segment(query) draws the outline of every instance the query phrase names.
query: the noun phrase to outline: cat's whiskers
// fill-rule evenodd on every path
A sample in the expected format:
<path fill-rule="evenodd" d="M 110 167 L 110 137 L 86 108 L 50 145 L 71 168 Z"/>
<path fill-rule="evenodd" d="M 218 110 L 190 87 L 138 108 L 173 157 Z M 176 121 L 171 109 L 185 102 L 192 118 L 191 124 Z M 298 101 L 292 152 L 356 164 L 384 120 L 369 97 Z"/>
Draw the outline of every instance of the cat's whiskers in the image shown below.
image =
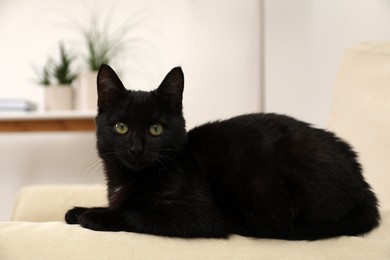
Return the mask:
<path fill-rule="evenodd" d="M 84 167 L 82 173 L 87 172 L 93 169 L 97 166 L 98 166 L 102 163 L 100 158 L 94 158 L 92 159 L 87 163 L 86 164 Z"/>
<path fill-rule="evenodd" d="M 179 162 L 172 158 L 168 156 L 166 156 L 162 154 L 160 154 L 158 159 L 157 162 L 158 162 L 162 165 L 163 165 L 167 172 L 168 172 L 168 168 L 166 164 L 165 163 L 169 164 L 168 165 L 168 166 L 172 166 L 174 169 L 175 170 L 181 170 L 182 168 Z"/>
<path fill-rule="evenodd" d="M 172 152 L 176 154 L 181 156 L 182 154 L 183 153 L 175 149 L 174 149 L 163 148 L 158 151 L 160 152 Z"/>
<path fill-rule="evenodd" d="M 163 162 L 164 161 L 162 161 L 158 159 L 156 162 L 163 167 L 166 173 L 169 173 L 169 171 L 167 167 Z"/>
<path fill-rule="evenodd" d="M 90 174 L 89 173 L 97 166 L 97 161 L 95 160 L 99 159 L 95 157 L 82 165 L 81 164 L 79 169 L 81 173 L 81 179 L 84 181 L 88 180 L 90 178 Z M 93 141 L 89 141 L 84 144 L 81 148 L 81 150 L 83 154 L 87 154 L 94 153 L 96 150 L 96 142 L 95 140 Z"/>
<path fill-rule="evenodd" d="M 99 157 L 95 157 L 97 158 L 94 158 L 88 162 L 82 171 L 82 176 L 84 180 L 89 178 L 91 174 L 92 173 L 94 177 L 94 175 L 101 172 L 104 167 L 104 164 L 101 158 Z M 114 151 L 110 152 L 102 153 L 101 155 L 105 157 L 106 162 L 110 162 L 115 160 L 116 158 L 116 153 L 117 152 Z"/>

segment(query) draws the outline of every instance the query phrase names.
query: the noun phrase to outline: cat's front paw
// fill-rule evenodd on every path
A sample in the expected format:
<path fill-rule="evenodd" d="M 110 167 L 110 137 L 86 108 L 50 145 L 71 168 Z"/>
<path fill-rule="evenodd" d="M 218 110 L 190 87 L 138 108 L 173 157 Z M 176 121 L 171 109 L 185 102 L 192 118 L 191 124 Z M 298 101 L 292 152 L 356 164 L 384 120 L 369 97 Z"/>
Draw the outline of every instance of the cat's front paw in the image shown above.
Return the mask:
<path fill-rule="evenodd" d="M 93 210 L 95 209 L 91 209 L 83 214 L 79 217 L 78 222 L 82 227 L 93 230 L 98 231 L 119 231 L 121 230 L 119 221 L 114 217 L 117 217 L 107 210 L 99 209 Z"/>
<path fill-rule="evenodd" d="M 79 219 L 81 215 L 88 211 L 88 208 L 80 207 L 74 207 L 74 208 L 70 210 L 66 213 L 65 218 L 66 223 L 71 224 L 79 224 Z"/>

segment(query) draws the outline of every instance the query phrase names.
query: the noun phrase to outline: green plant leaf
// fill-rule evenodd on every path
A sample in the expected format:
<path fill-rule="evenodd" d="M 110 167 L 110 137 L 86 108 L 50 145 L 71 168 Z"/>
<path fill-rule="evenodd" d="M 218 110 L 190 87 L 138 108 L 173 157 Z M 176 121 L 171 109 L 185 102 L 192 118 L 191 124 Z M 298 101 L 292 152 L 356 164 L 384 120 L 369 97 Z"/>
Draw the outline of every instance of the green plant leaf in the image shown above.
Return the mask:
<path fill-rule="evenodd" d="M 71 71 L 71 66 L 74 60 L 74 56 L 72 56 L 68 53 L 63 44 L 64 43 L 60 43 L 60 58 L 59 62 L 53 64 L 53 75 L 56 79 L 59 84 L 68 85 L 70 85 L 77 75 Z"/>

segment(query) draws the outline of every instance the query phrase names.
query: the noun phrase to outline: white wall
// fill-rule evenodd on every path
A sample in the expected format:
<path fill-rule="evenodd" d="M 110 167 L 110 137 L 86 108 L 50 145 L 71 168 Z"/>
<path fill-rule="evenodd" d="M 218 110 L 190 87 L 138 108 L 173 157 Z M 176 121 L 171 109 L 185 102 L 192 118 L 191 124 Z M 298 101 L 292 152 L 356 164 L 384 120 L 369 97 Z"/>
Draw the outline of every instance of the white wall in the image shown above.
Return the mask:
<path fill-rule="evenodd" d="M 102 20 L 106 17 L 107 10 L 113 10 L 110 18 L 114 26 L 125 20 L 128 15 L 143 9 L 153 15 L 146 19 L 146 27 L 139 27 L 134 36 L 141 36 L 154 46 L 151 48 L 137 49 L 115 63 L 113 67 L 119 71 L 127 88 L 148 90 L 156 88 L 167 72 L 174 66 L 181 65 L 185 73 L 186 83 L 184 97 L 184 110 L 188 127 L 218 118 L 224 118 L 244 113 L 260 111 L 261 105 L 260 76 L 260 5 L 258 0 L 237 1 L 233 0 L 116 0 L 85 1 L 71 0 L 0 0 L 0 98 L 27 98 L 42 104 L 43 90 L 34 83 L 32 64 L 43 65 L 49 55 L 57 56 L 58 40 L 63 39 L 77 50 L 81 49 L 78 34 L 72 31 L 74 20 L 85 24 L 89 21 L 87 7 L 96 5 L 98 10 L 103 10 Z M 16 192 L 22 185 L 44 183 L 81 183 L 102 182 L 102 176 L 95 150 L 93 134 L 45 134 L 0 134 L 0 220 L 8 219 Z M 114 8 L 106 8 L 114 4 Z"/>
<path fill-rule="evenodd" d="M 265 0 L 265 111 L 270 112 L 277 112 L 292 115 L 322 127 L 326 126 L 329 112 L 333 85 L 336 77 L 340 59 L 344 49 L 353 46 L 362 41 L 385 41 L 390 39 L 390 1 L 386 0 L 326 0 Z"/>
<path fill-rule="evenodd" d="M 0 97 L 21 98 L 28 98 L 42 104 L 42 89 L 34 84 L 35 77 L 31 64 L 43 65 L 48 56 L 56 56 L 58 51 L 58 41 L 62 39 L 77 51 L 84 49 L 75 22 L 85 25 L 89 22 L 89 9 L 95 9 L 100 13 L 103 20 L 109 17 L 113 28 L 125 21 L 128 16 L 142 10 L 150 14 L 134 32 L 134 36 L 141 37 L 153 47 L 143 44 L 143 48 L 138 48 L 123 55 L 113 65 L 122 74 L 122 78 L 128 88 L 149 90 L 156 88 L 164 76 L 172 67 L 182 65 L 186 76 L 185 101 L 185 112 L 189 127 L 213 119 L 249 112 L 259 111 L 261 106 L 260 85 L 260 5 L 258 0 L 248 0 L 244 2 L 233 0 L 134 0 L 130 1 L 122 0 L 113 1 L 107 0 L 93 1 L 63 0 L 1 0 L 0 5 L 0 72 L 1 78 Z"/>

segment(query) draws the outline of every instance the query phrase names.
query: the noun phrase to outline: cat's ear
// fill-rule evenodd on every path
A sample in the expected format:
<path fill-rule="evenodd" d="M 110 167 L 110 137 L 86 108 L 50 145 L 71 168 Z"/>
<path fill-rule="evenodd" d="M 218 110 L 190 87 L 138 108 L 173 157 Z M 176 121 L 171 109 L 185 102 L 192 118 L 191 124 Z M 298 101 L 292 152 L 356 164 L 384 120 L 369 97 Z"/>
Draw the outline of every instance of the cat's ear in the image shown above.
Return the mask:
<path fill-rule="evenodd" d="M 182 98 L 184 87 L 184 75 L 182 69 L 179 67 L 175 67 L 168 73 L 158 88 L 157 93 L 160 101 L 169 106 L 170 109 L 177 112 L 181 112 L 182 108 Z"/>
<path fill-rule="evenodd" d="M 124 86 L 119 78 L 115 72 L 110 66 L 104 64 L 100 66 L 97 77 L 98 102 L 98 109 L 102 109 L 109 106 L 115 102 L 122 98 L 126 90 Z"/>

